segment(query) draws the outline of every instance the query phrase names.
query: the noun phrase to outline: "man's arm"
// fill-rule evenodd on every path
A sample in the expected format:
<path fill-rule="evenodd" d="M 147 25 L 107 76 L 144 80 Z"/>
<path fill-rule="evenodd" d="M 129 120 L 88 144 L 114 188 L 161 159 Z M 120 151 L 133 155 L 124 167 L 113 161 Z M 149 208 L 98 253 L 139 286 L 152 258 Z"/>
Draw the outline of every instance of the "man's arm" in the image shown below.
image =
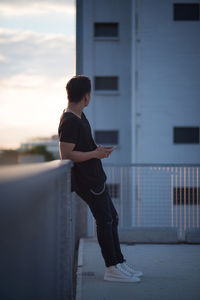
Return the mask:
<path fill-rule="evenodd" d="M 107 149 L 102 146 L 101 146 L 94 150 L 86 152 L 77 151 L 73 151 L 75 144 L 66 142 L 61 142 L 60 140 L 59 144 L 59 148 L 61 161 L 63 159 L 69 159 L 73 161 L 74 162 L 82 162 L 90 159 L 97 158 L 102 159 L 100 158 L 108 157 L 113 150 L 114 149 Z"/>
<path fill-rule="evenodd" d="M 59 142 L 59 147 L 60 155 L 61 159 L 69 159 L 75 162 L 81 162 L 94 158 L 96 158 L 95 154 L 95 150 L 87 152 L 75 151 L 73 151 L 75 144 L 71 143 L 63 142 Z"/>

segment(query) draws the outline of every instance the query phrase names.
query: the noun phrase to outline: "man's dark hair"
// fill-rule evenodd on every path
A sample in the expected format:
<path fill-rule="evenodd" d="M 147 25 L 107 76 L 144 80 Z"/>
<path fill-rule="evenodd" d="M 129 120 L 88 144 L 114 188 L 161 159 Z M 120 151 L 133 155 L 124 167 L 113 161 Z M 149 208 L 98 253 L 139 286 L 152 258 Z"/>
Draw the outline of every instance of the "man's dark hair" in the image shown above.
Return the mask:
<path fill-rule="evenodd" d="M 78 76 L 74 76 L 68 81 L 66 86 L 67 94 L 69 101 L 69 102 L 73 102 L 77 103 L 81 101 L 84 95 L 91 92 L 91 81 L 89 77 L 82 75 L 76 75 Z"/>

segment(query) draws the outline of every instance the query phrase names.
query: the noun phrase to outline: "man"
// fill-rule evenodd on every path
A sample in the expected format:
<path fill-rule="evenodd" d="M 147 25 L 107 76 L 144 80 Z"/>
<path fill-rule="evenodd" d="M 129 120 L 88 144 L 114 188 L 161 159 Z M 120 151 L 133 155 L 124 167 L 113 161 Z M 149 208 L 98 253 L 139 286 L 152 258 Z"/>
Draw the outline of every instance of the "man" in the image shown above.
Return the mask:
<path fill-rule="evenodd" d="M 96 223 L 97 237 L 105 263 L 106 268 L 104 276 L 104 280 L 130 282 L 139 282 L 141 279 L 135 276 L 142 276 L 142 272 L 135 271 L 131 265 L 126 263 L 120 248 L 118 233 L 118 215 L 108 191 L 106 183 L 107 177 L 102 166 L 101 159 L 109 157 L 113 150 L 113 147 L 97 146 L 93 139 L 90 125 L 83 111 L 84 107 L 89 105 L 91 93 L 91 81 L 89 77 L 82 75 L 78 75 L 71 78 L 67 83 L 66 88 L 68 99 L 68 104 L 67 108 L 63 110 L 60 120 L 58 131 L 59 137 L 59 147 L 61 159 L 69 159 L 73 161 L 71 191 L 75 191 L 88 205 L 95 219 Z"/>

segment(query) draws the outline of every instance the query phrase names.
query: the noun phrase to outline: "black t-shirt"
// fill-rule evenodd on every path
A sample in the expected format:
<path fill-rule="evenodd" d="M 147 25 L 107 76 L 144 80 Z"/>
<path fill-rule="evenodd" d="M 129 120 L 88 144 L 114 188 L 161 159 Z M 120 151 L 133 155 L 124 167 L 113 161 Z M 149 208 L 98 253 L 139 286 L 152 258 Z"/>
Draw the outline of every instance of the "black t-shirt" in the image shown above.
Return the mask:
<path fill-rule="evenodd" d="M 73 143 L 75 144 L 74 151 L 88 152 L 96 149 L 97 147 L 93 139 L 89 122 L 86 117 L 82 111 L 81 119 L 72 112 L 66 112 L 63 110 L 60 120 L 58 131 L 59 141 Z M 103 169 L 101 159 L 94 158 L 81 162 L 74 162 L 74 166 L 72 168 L 72 172 L 71 183 L 72 181 L 71 189 L 72 191 L 90 189 L 96 189 L 106 181 L 107 177 Z"/>

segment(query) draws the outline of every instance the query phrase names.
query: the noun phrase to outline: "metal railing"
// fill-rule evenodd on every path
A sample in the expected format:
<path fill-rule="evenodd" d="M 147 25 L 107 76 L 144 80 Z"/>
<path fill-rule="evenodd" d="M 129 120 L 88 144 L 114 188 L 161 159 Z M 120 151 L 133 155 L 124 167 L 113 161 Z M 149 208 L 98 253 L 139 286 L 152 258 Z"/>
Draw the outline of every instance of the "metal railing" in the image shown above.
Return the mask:
<path fill-rule="evenodd" d="M 87 235 L 86 226 L 87 213 L 85 204 L 78 199 L 75 193 L 71 193 L 71 170 L 72 162 L 67 160 L 61 161 L 56 159 L 55 161 L 22 165 L 3 167 L 0 168 L 0 231 L 1 241 L 0 252 L 1 286 L 0 299 L 52 300 L 61 299 L 74 299 L 75 289 L 75 283 L 76 259 L 75 255 L 78 241 L 80 237 Z"/>
<path fill-rule="evenodd" d="M 119 215 L 119 230 L 123 229 L 148 228 L 171 228 L 176 229 L 179 241 L 184 240 L 186 232 L 191 229 L 199 229 L 200 225 L 200 217 L 199 192 L 200 182 L 199 173 L 200 165 L 182 164 L 140 164 L 120 165 L 104 164 L 104 169 L 106 173 L 108 186 L 111 197 Z M 89 211 L 89 235 L 96 237 L 96 228 L 95 220 Z"/>

